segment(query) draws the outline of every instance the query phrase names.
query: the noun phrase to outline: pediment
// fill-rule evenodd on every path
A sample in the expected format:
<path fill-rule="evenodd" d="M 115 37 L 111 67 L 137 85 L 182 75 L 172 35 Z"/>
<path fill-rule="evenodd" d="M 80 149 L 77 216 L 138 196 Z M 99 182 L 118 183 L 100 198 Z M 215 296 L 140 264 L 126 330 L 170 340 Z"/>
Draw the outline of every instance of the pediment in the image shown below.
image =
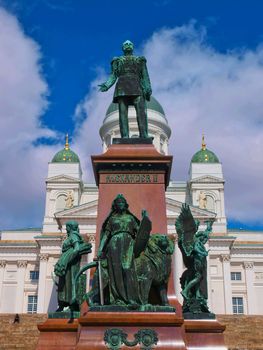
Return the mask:
<path fill-rule="evenodd" d="M 198 177 L 190 181 L 192 183 L 223 183 L 226 182 L 222 179 L 214 176 L 208 175 L 203 175 L 205 176 Z"/>
<path fill-rule="evenodd" d="M 55 213 L 55 217 L 58 219 L 63 218 L 71 219 L 85 217 L 92 217 L 97 216 L 98 200 L 95 200 L 90 202 L 77 206 Z"/>
<path fill-rule="evenodd" d="M 167 217 L 178 217 L 180 214 L 182 206 L 183 203 L 169 198 L 166 198 Z M 196 218 L 210 219 L 216 217 L 216 213 L 190 205 L 189 205 L 193 216 Z"/>
<path fill-rule="evenodd" d="M 68 175 L 60 174 L 62 175 L 59 175 L 47 178 L 46 181 L 48 183 L 52 182 L 53 183 L 67 183 L 78 182 L 82 182 L 79 179 Z"/>

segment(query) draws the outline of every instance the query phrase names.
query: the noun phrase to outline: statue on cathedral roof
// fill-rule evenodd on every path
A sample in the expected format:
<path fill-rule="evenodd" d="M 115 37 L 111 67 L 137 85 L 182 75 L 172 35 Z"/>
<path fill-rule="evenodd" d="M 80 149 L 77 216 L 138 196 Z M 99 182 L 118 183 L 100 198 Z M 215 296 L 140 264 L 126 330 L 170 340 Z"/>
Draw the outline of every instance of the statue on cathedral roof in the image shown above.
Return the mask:
<path fill-rule="evenodd" d="M 151 85 L 146 64 L 146 58 L 143 56 L 137 56 L 133 55 L 133 50 L 134 46 L 132 42 L 127 40 L 122 44 L 123 55 L 119 57 L 114 57 L 111 63 L 111 74 L 107 80 L 107 81 L 99 85 L 99 90 L 103 92 L 107 91 L 117 81 L 113 98 L 113 103 L 118 103 L 119 109 L 119 121 L 121 137 L 124 138 L 129 138 L 128 110 L 129 104 L 135 107 L 140 138 L 148 138 L 148 125 L 146 109 L 146 101 L 149 101 L 152 93 Z"/>

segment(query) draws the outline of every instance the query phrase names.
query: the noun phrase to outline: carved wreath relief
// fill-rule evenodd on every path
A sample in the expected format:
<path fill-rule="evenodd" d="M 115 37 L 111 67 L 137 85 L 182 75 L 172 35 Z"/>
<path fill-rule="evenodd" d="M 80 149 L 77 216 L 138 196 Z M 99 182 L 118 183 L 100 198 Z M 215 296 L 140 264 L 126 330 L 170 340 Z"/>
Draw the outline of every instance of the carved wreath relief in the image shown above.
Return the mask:
<path fill-rule="evenodd" d="M 113 328 L 114 329 L 109 329 L 105 331 L 104 336 L 104 340 L 106 345 L 108 349 L 113 350 L 117 350 L 121 349 L 122 345 L 124 344 L 129 347 L 133 347 L 139 344 L 140 345 L 140 349 L 145 350 L 152 350 L 155 344 L 157 346 L 158 338 L 156 331 L 151 329 L 142 329 L 137 332 L 134 336 L 134 340 L 130 341 L 127 339 L 128 335 L 121 329 Z"/>

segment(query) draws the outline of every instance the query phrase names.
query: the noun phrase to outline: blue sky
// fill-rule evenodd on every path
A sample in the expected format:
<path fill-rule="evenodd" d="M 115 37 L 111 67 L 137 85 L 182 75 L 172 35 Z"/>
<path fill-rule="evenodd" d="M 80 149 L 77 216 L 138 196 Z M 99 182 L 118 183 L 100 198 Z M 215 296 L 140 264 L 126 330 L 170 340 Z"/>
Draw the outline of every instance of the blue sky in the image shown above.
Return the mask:
<path fill-rule="evenodd" d="M 263 108 L 261 100 L 263 26 L 262 22 L 263 2 L 259 0 L 244 1 L 195 1 L 176 1 L 162 0 L 125 2 L 121 1 L 26 0 L 22 1 L 2 0 L 0 4 L 3 25 L 0 30 L 0 48 L 4 53 L 1 61 L 0 81 L 5 97 L 2 106 L 0 101 L 0 116 L 2 125 L 13 132 L 11 142 L 7 132 L 2 136 L 10 156 L 0 164 L 7 170 L 0 178 L 4 200 L 0 209 L 0 228 L 41 225 L 44 205 L 44 181 L 47 171 L 47 163 L 55 152 L 60 149 L 66 132 L 71 133 L 73 144 L 80 154 L 88 181 L 92 179 L 87 159 L 91 153 L 99 153 L 101 144 L 98 133 L 88 134 L 92 124 L 99 128 L 113 91 L 103 97 L 99 95 L 95 87 L 109 71 L 109 64 L 112 57 L 120 54 L 121 43 L 128 38 L 134 42 L 138 53 L 146 54 L 155 95 L 164 107 L 173 131 L 170 150 L 175 156 L 174 179 L 186 180 L 190 157 L 200 146 L 201 133 L 206 132 L 208 145 L 219 157 L 223 164 L 226 180 L 226 203 L 230 226 L 263 228 L 262 202 L 263 190 L 259 173 L 263 171 L 262 156 L 262 128 Z M 18 102 L 20 109 L 10 108 L 9 100 Z M 186 145 L 183 141 L 185 136 L 182 130 L 192 135 Z M 20 182 L 9 173 L 18 171 Z M 17 59 L 7 60 L 13 50 Z M 29 71 L 16 82 L 22 71 Z M 7 114 L 13 122 L 7 122 Z M 184 116 L 189 116 L 187 125 Z M 16 222 L 12 219 L 15 213 Z"/>
<path fill-rule="evenodd" d="M 142 45 L 154 32 L 163 27 L 172 27 L 184 25 L 194 18 L 198 25 L 205 25 L 208 31 L 208 41 L 217 49 L 222 52 L 243 47 L 255 48 L 263 38 L 262 14 L 263 8 L 263 1 L 254 1 L 227 1 L 221 0 L 209 1 L 180 1 L 158 0 L 148 1 L 134 0 L 127 6 L 124 1 L 50 0 L 27 0 L 13 1 L 8 0 L 1 2 L 5 7 L 17 16 L 26 34 L 33 38 L 40 45 L 43 54 L 42 61 L 44 74 L 50 88 L 49 107 L 42 120 L 50 127 L 64 132 L 73 127 L 72 116 L 79 100 L 83 98 L 91 82 L 96 76 L 96 68 L 102 67 L 109 72 L 109 63 L 111 58 L 120 54 L 120 44 L 128 38 L 138 46 Z"/>

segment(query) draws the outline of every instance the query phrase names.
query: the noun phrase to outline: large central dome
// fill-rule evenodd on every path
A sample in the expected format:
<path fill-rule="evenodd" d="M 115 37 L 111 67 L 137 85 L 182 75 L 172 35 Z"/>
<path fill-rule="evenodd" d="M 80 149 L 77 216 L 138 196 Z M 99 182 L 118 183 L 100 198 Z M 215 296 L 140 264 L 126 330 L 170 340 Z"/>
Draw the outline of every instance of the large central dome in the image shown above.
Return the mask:
<path fill-rule="evenodd" d="M 161 105 L 157 100 L 157 99 L 152 96 L 149 102 L 148 100 L 147 103 L 148 131 L 150 137 L 154 138 L 153 142 L 156 148 L 159 152 L 164 154 L 168 154 L 168 141 L 171 134 L 171 130 L 168 124 L 163 107 Z M 108 146 L 112 143 L 112 139 L 116 137 L 120 137 L 119 122 L 119 117 L 118 104 L 114 103 L 111 103 L 108 108 L 104 119 L 103 124 L 100 129 L 100 135 L 103 141 L 103 146 L 105 152 Z M 128 112 L 130 135 L 132 138 L 138 137 L 139 134 L 137 125 L 135 108 L 131 105 Z"/>

